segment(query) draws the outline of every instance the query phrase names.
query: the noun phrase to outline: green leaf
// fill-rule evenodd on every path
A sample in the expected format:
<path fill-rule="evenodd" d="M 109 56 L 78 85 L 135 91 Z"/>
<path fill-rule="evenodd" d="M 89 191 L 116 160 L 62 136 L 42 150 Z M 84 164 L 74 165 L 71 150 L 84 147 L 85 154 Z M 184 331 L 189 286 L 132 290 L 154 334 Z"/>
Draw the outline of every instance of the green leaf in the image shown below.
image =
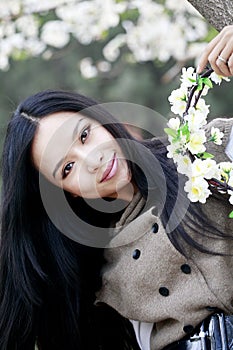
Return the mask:
<path fill-rule="evenodd" d="M 205 159 L 210 158 L 214 158 L 214 155 L 210 153 L 206 152 L 204 152 L 202 156 L 204 160 Z"/>
<path fill-rule="evenodd" d="M 197 156 L 200 158 L 205 159 L 210 158 L 214 158 L 214 155 L 211 154 L 207 152 L 202 152 L 204 153 L 199 153 Z"/>
<path fill-rule="evenodd" d="M 209 87 L 209 88 L 213 88 L 213 86 L 212 82 L 209 78 L 205 77 L 207 78 L 202 78 L 203 83 Z"/>
<path fill-rule="evenodd" d="M 198 83 L 197 89 L 198 91 L 202 90 L 203 86 L 203 81 L 201 77 L 198 77 L 197 85 Z"/>
<path fill-rule="evenodd" d="M 186 124 L 181 127 L 180 129 L 182 133 L 182 135 L 189 135 L 190 133 L 187 122 Z"/>
<path fill-rule="evenodd" d="M 229 214 L 229 218 L 233 218 L 233 212 L 232 210 Z"/>
<path fill-rule="evenodd" d="M 196 80 L 191 78 L 188 78 L 189 81 L 193 83 L 196 83 Z"/>
<path fill-rule="evenodd" d="M 165 128 L 164 130 L 166 134 L 173 137 L 173 138 L 177 136 L 177 132 L 174 130 L 170 128 Z"/>

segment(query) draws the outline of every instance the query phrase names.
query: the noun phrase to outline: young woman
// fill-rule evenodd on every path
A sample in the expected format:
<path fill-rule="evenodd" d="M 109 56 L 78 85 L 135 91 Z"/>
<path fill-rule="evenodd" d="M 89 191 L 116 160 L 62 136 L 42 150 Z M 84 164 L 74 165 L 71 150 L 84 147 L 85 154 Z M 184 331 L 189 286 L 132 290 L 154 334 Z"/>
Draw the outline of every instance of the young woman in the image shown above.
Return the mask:
<path fill-rule="evenodd" d="M 195 203 L 188 206 L 178 174 L 172 161 L 167 158 L 166 141 L 156 138 L 145 141 L 135 140 L 121 123 L 94 101 L 79 94 L 60 91 L 44 91 L 28 98 L 19 105 L 9 124 L 4 146 L 2 169 L 3 174 L 0 267 L 0 350 L 23 349 L 48 349 L 129 349 L 158 350 L 185 339 L 201 321 L 220 308 L 226 315 L 233 313 L 233 277 L 232 236 L 233 222 L 226 217 L 231 208 L 225 195 L 214 193 L 205 205 Z M 225 133 L 222 147 L 208 149 L 218 161 L 229 160 L 232 155 L 231 149 L 226 155 L 225 148 L 229 145 L 232 119 L 216 119 L 207 128 L 207 133 L 213 125 Z"/>

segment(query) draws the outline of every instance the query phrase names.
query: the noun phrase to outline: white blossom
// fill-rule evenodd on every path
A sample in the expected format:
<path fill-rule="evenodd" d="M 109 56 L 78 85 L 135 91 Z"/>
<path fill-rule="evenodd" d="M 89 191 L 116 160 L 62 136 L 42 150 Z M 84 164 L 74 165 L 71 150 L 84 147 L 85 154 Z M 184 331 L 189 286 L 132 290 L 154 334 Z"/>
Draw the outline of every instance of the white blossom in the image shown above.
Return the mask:
<path fill-rule="evenodd" d="M 194 132 L 199 130 L 201 128 L 207 123 L 207 119 L 205 114 L 203 114 L 200 110 L 196 110 L 194 107 L 190 107 L 192 108 L 189 108 L 188 113 L 189 114 L 185 115 L 184 120 L 188 122 L 188 125 L 190 132 Z"/>
<path fill-rule="evenodd" d="M 220 162 L 218 165 L 220 170 L 220 174 L 223 180 L 228 181 L 231 173 L 233 169 L 233 163 L 229 162 Z"/>
<path fill-rule="evenodd" d="M 186 107 L 186 103 L 187 99 L 186 92 L 183 88 L 178 88 L 180 89 L 173 90 L 168 99 L 171 105 L 172 105 L 171 110 L 174 114 L 179 114 L 177 115 L 183 116 L 183 114 L 185 111 Z"/>
<path fill-rule="evenodd" d="M 212 159 L 208 158 L 203 160 L 201 159 L 195 159 L 195 160 L 192 164 L 191 168 L 192 176 L 195 177 L 199 176 L 203 177 L 207 179 L 211 179 L 212 177 L 216 177 L 218 173 L 218 169 L 216 161 Z"/>
<path fill-rule="evenodd" d="M 169 128 L 170 128 L 174 130 L 178 130 L 180 126 L 180 118 L 178 117 L 174 118 L 170 118 L 167 124 Z"/>
<path fill-rule="evenodd" d="M 206 103 L 204 99 L 200 98 L 197 103 L 196 108 L 196 109 L 202 113 L 204 117 L 208 117 L 207 116 L 209 113 L 209 105 L 206 105 Z"/>
<path fill-rule="evenodd" d="M 212 127 L 211 130 L 211 139 L 215 144 L 220 145 L 222 144 L 222 139 L 224 135 L 225 134 L 218 129 L 219 128 Z"/>
<path fill-rule="evenodd" d="M 171 107 L 171 111 L 175 114 L 182 116 L 186 109 L 186 102 L 181 100 L 179 101 L 178 101 Z"/>
<path fill-rule="evenodd" d="M 231 80 L 227 77 L 222 76 L 217 74 L 214 72 L 212 72 L 210 76 L 210 79 L 216 84 L 220 85 L 223 79 L 224 80 L 228 82 Z"/>
<path fill-rule="evenodd" d="M 205 145 L 203 144 L 206 142 L 206 138 L 204 130 L 198 130 L 198 131 L 191 134 L 189 142 L 187 143 L 187 147 L 189 151 L 193 154 L 203 153 L 206 149 Z"/>
<path fill-rule="evenodd" d="M 179 139 L 174 142 L 173 141 L 171 137 L 169 135 L 168 137 L 171 143 L 167 146 L 168 153 L 167 156 L 169 158 L 173 158 L 175 162 L 178 156 L 182 154 L 182 156 L 183 156 L 186 150 L 186 137 L 185 137 L 181 135 Z"/>
<path fill-rule="evenodd" d="M 171 158 L 175 160 L 178 155 L 179 149 L 179 145 L 174 143 L 172 143 L 168 145 L 167 148 L 168 151 L 167 156 L 169 158 Z"/>
<path fill-rule="evenodd" d="M 229 189 L 228 194 L 230 195 L 229 200 L 230 204 L 232 204 L 233 206 L 233 191 L 230 191 Z"/>
<path fill-rule="evenodd" d="M 177 89 L 173 90 L 168 98 L 169 102 L 172 104 L 174 104 L 178 101 L 182 101 L 186 102 L 187 100 L 187 94 L 186 89 L 182 88 Z"/>
<path fill-rule="evenodd" d="M 181 82 L 182 82 L 181 87 L 185 89 L 192 86 L 196 81 L 197 75 L 195 72 L 195 69 L 193 67 L 189 67 L 187 68 L 183 67 L 182 69 Z"/>
<path fill-rule="evenodd" d="M 233 187 L 233 171 L 232 169 L 229 175 L 228 185 L 232 187 Z M 233 206 L 233 190 L 229 190 L 227 191 L 230 196 L 229 201 Z"/>
<path fill-rule="evenodd" d="M 191 202 L 197 202 L 206 203 L 206 199 L 208 198 L 211 193 L 209 189 L 208 190 L 208 185 L 207 181 L 200 176 L 196 176 L 198 177 L 191 177 L 186 183 L 184 189 L 187 193 L 188 191 L 188 198 L 189 198 Z"/>
<path fill-rule="evenodd" d="M 178 155 L 176 158 L 177 165 L 177 169 L 179 173 L 189 176 L 191 175 L 191 165 L 192 163 L 190 157 L 187 155 Z"/>

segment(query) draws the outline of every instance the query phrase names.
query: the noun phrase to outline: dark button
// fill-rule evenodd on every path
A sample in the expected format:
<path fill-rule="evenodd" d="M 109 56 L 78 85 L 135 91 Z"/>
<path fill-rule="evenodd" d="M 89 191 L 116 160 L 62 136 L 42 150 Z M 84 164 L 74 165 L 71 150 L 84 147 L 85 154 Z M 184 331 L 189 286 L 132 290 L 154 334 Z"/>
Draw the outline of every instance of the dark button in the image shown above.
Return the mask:
<path fill-rule="evenodd" d="M 132 256 L 133 256 L 134 259 L 138 259 L 139 258 L 141 253 L 139 249 L 135 249 Z"/>
<path fill-rule="evenodd" d="M 159 289 L 159 293 L 163 296 L 167 297 L 169 294 L 169 290 L 165 287 L 160 287 Z"/>
<path fill-rule="evenodd" d="M 159 225 L 156 223 L 154 223 L 152 227 L 152 231 L 153 233 L 157 233 L 159 228 Z"/>
<path fill-rule="evenodd" d="M 194 328 L 192 325 L 187 325 L 183 327 L 183 331 L 188 334 L 193 332 Z"/>
<path fill-rule="evenodd" d="M 191 272 L 191 267 L 187 264 L 183 264 L 182 266 L 181 264 L 181 269 L 183 273 L 188 274 L 192 273 Z"/>
<path fill-rule="evenodd" d="M 218 310 L 218 308 L 216 307 L 211 306 L 207 306 L 206 309 L 207 311 L 214 312 Z"/>

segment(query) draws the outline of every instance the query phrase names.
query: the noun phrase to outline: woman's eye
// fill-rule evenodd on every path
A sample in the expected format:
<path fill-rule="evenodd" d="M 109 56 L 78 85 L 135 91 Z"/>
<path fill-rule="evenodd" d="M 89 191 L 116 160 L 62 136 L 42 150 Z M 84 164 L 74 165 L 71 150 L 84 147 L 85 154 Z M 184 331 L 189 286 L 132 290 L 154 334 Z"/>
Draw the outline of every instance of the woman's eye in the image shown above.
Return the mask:
<path fill-rule="evenodd" d="M 63 179 L 69 174 L 73 167 L 74 162 L 71 162 L 67 164 L 64 168 L 62 172 L 62 175 Z"/>
<path fill-rule="evenodd" d="M 83 144 L 84 144 L 86 140 L 89 135 L 90 131 L 90 126 L 87 127 L 83 130 L 81 134 L 80 139 L 82 143 Z"/>

